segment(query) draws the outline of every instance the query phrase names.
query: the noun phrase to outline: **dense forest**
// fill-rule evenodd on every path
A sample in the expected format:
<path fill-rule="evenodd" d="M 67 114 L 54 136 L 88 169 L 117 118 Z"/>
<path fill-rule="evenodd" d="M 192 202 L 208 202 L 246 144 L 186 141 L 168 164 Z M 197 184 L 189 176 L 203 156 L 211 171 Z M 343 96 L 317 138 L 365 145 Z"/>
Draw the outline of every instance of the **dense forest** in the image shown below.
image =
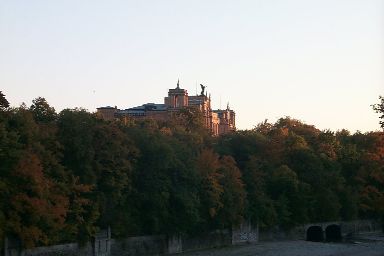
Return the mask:
<path fill-rule="evenodd" d="M 335 132 L 328 130 L 322 131 L 313 126 L 288 117 L 282 118 L 275 123 L 263 122 L 251 130 L 240 131 L 213 138 L 204 127 L 199 113 L 193 109 L 184 109 L 168 122 L 156 122 L 152 120 L 132 121 L 128 123 L 103 121 L 94 114 L 82 109 L 66 109 L 58 113 L 42 98 L 36 98 L 29 107 L 24 104 L 16 108 L 10 108 L 5 95 L 0 93 L 0 241 L 6 236 L 20 238 L 25 248 L 73 241 L 86 242 L 98 229 L 110 226 L 114 237 L 159 234 L 191 234 L 235 226 L 245 220 L 258 224 L 263 230 L 276 225 L 286 229 L 303 223 L 368 218 L 382 219 L 384 215 L 384 132 L 352 133 L 345 130 Z M 381 125 L 384 129 L 384 99 L 380 97 L 381 103 L 373 105 L 373 110 L 381 114 Z"/>

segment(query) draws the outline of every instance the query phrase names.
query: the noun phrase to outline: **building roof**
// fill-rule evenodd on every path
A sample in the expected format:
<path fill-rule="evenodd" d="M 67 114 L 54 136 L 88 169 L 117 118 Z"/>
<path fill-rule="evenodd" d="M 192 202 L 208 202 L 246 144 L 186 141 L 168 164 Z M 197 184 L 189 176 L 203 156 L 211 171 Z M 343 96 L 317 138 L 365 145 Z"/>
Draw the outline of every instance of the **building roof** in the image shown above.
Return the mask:
<path fill-rule="evenodd" d="M 116 107 L 108 106 L 104 106 L 106 107 L 99 107 L 96 109 L 115 109 L 118 107 L 114 106 Z"/>
<path fill-rule="evenodd" d="M 147 103 L 140 106 L 138 106 L 122 110 L 119 111 L 119 114 L 130 114 L 139 113 L 143 113 L 147 111 L 165 111 L 168 109 L 166 105 L 164 104 Z"/>

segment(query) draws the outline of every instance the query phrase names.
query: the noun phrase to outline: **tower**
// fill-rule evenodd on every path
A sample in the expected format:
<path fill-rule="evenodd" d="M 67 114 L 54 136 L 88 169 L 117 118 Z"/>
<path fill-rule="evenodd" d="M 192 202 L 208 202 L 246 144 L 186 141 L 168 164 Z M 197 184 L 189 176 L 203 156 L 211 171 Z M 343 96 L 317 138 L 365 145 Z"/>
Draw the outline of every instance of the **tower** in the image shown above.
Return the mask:
<path fill-rule="evenodd" d="M 179 80 L 178 79 L 177 86 L 175 89 L 169 89 L 168 94 L 168 96 L 164 98 L 164 104 L 170 109 L 177 109 L 182 108 L 188 106 L 188 94 L 187 90 L 183 89 L 180 88 Z"/>

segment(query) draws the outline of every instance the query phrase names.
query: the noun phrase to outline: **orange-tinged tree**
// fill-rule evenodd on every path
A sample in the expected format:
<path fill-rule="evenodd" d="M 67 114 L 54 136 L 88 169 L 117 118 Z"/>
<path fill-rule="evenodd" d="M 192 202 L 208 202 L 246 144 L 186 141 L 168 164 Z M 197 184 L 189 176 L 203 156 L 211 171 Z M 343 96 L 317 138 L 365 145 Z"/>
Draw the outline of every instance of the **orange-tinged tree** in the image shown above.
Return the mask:
<path fill-rule="evenodd" d="M 358 171 L 356 178 L 361 188 L 360 196 L 361 200 L 361 206 L 365 212 L 376 217 L 384 216 L 384 207 L 382 203 L 384 200 L 384 132 L 373 132 L 367 134 L 363 137 L 365 140 L 365 146 L 362 151 L 360 161 L 361 161 L 361 165 Z"/>
<path fill-rule="evenodd" d="M 41 244 L 47 244 L 58 240 L 57 234 L 64 226 L 69 204 L 68 198 L 62 192 L 55 182 L 44 175 L 42 165 L 38 156 L 31 151 L 27 151 L 23 156 L 12 173 L 12 182 L 14 186 L 11 190 L 10 204 L 7 214 L 8 219 L 7 228 L 21 239 L 25 247 L 29 248 Z"/>

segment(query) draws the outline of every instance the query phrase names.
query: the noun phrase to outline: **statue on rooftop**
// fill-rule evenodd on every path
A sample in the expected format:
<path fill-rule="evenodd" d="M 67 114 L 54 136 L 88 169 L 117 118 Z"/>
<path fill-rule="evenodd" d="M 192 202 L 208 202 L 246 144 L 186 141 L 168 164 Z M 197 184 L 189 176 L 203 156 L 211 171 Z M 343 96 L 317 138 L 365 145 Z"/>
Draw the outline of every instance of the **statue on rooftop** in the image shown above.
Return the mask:
<path fill-rule="evenodd" d="M 200 84 L 201 88 L 201 96 L 204 96 L 204 92 L 206 88 L 207 87 L 202 84 Z"/>

